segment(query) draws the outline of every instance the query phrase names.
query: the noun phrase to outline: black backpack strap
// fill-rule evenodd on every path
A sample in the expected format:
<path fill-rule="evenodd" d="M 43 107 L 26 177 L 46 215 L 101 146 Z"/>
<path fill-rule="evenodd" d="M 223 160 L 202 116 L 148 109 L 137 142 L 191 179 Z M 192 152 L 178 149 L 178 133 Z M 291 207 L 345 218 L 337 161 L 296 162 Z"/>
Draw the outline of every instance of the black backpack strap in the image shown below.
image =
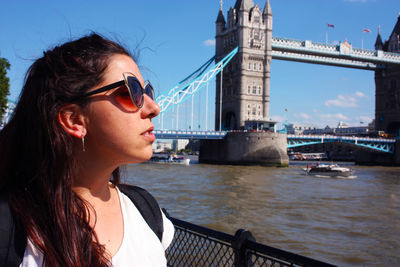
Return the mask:
<path fill-rule="evenodd" d="M 162 235 L 164 230 L 163 227 L 163 222 L 161 210 L 156 200 L 149 192 L 142 188 L 136 186 L 124 184 L 119 184 L 118 186 L 119 190 L 129 197 L 141 214 L 142 216 L 153 231 L 156 234 L 160 241 L 162 240 Z"/>
<path fill-rule="evenodd" d="M 22 262 L 25 249 L 26 248 L 27 238 L 22 228 L 17 225 L 12 214 L 10 207 L 8 203 L 8 198 L 6 194 L 0 194 L 0 266 L 14 266 L 18 267 Z"/>

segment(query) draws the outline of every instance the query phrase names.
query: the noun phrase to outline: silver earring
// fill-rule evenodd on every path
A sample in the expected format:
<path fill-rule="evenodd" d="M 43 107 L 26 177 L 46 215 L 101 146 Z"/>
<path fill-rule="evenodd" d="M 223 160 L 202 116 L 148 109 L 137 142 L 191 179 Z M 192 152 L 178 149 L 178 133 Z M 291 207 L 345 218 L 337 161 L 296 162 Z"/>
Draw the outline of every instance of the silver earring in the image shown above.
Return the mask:
<path fill-rule="evenodd" d="M 85 142 L 84 137 L 83 135 L 81 139 L 82 141 L 82 151 L 85 152 Z"/>

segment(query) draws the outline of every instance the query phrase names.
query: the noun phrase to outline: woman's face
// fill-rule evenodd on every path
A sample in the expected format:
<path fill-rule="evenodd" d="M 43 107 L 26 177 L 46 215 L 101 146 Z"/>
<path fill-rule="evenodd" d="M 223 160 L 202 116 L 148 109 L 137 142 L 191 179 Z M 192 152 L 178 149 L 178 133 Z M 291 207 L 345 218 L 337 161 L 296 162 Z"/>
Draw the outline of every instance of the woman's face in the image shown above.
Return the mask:
<path fill-rule="evenodd" d="M 121 104 L 121 94 L 126 94 L 126 88 L 125 86 L 91 96 L 91 100 L 85 109 L 86 119 L 85 153 L 87 153 L 95 158 L 107 161 L 118 166 L 122 164 L 137 163 L 146 161 L 152 156 L 152 144 L 155 140 L 155 136 L 152 132 L 154 128 L 151 119 L 159 114 L 160 110 L 158 105 L 147 95 L 144 95 L 144 103 L 142 109 L 126 110 Z M 125 55 L 115 55 L 110 58 L 109 66 L 105 72 L 103 82 L 96 87 L 90 90 L 91 91 L 106 85 L 123 80 L 122 72 L 131 72 L 140 82 L 143 88 L 144 84 L 143 79 L 136 63 L 129 57 Z"/>

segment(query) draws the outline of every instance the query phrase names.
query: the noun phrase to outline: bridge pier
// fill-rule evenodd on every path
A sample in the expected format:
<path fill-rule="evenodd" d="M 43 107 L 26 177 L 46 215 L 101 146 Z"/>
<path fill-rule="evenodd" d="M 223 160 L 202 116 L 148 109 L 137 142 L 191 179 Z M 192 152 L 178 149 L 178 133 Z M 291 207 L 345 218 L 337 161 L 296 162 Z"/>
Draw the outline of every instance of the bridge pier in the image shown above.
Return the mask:
<path fill-rule="evenodd" d="M 225 164 L 246 165 L 280 166 L 281 167 L 288 166 L 289 160 L 287 153 L 287 141 L 286 134 L 267 132 L 229 132 L 223 140 L 201 140 L 200 149 L 199 162 L 202 163 Z"/>
<path fill-rule="evenodd" d="M 395 151 L 394 157 L 394 161 L 395 165 L 396 165 L 400 166 L 400 137 L 398 136 L 396 140 Z"/>

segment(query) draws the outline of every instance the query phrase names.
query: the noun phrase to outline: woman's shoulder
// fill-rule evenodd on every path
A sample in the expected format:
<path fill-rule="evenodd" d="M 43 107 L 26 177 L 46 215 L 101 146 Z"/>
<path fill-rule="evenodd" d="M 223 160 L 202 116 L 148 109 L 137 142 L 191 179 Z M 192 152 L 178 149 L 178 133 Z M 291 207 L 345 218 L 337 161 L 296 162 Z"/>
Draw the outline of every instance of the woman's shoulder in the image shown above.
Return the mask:
<path fill-rule="evenodd" d="M 130 199 L 143 218 L 149 226 L 157 236 L 163 245 L 164 249 L 166 249 L 172 241 L 174 234 L 174 227 L 172 223 L 162 211 L 158 204 L 156 199 L 146 190 L 142 188 L 137 186 L 127 185 L 118 185 L 118 187 L 123 194 L 129 199 Z"/>
<path fill-rule="evenodd" d="M 123 184 L 118 185 L 119 190 L 131 200 L 144 219 L 160 240 L 162 239 L 163 232 L 164 230 L 162 213 L 157 201 L 149 192 L 141 187 Z"/>

